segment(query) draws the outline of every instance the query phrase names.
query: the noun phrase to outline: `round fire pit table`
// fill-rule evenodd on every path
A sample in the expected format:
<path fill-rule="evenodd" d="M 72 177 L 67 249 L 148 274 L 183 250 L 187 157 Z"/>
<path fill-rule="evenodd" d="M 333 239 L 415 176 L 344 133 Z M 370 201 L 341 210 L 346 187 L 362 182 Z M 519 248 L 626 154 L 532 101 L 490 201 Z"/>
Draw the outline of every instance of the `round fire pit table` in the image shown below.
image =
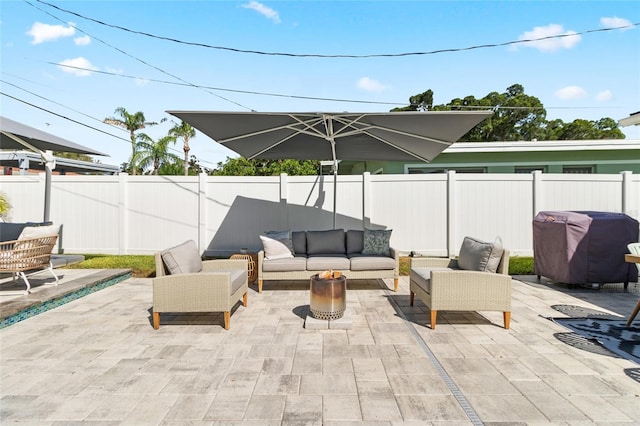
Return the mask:
<path fill-rule="evenodd" d="M 343 317 L 346 306 L 346 276 L 342 275 L 336 278 L 322 279 L 317 274 L 310 277 L 310 309 L 314 318 L 328 320 L 336 320 Z"/>

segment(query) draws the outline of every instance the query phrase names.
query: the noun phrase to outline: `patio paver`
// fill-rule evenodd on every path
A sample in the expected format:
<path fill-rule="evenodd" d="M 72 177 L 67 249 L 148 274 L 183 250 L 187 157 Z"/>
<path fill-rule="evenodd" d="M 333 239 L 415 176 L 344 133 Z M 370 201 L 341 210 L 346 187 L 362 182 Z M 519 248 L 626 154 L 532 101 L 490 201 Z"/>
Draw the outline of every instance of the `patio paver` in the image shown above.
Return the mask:
<path fill-rule="evenodd" d="M 261 295 L 251 287 L 248 307 L 237 306 L 231 317 L 231 330 L 224 331 L 222 314 L 166 315 L 159 330 L 151 328 L 151 280 L 131 278 L 0 330 L 0 422 L 56 424 L 78 421 L 101 421 L 107 424 L 314 425 L 384 425 L 465 424 L 498 422 L 547 424 L 612 422 L 634 424 L 640 423 L 640 365 L 614 356 L 589 352 L 566 344 L 556 336 L 569 331 L 545 317 L 564 317 L 552 305 L 575 305 L 626 317 L 640 294 L 639 284 L 631 284 L 626 292 L 617 283 L 598 290 L 583 288 L 570 289 L 522 276 L 513 281 L 513 310 L 511 330 L 503 330 L 501 313 L 439 313 L 437 330 L 430 330 L 425 305 L 409 306 L 408 277 L 401 277 L 398 294 L 376 280 L 362 280 L 348 290 L 347 300 L 354 326 L 347 330 L 308 330 L 303 327 L 308 305 L 308 290 L 306 282 L 268 283 Z M 0 311 L 3 305 L 0 286 Z"/>

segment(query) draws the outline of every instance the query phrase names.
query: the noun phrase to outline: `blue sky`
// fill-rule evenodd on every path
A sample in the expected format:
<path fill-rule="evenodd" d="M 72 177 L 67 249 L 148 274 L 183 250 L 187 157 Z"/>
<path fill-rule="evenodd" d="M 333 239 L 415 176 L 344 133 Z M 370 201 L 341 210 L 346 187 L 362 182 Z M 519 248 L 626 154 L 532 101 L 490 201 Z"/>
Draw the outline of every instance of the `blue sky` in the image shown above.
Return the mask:
<path fill-rule="evenodd" d="M 150 122 L 168 118 L 167 122 L 144 130 L 155 139 L 165 135 L 174 119 L 165 110 L 258 111 L 386 111 L 431 88 L 436 105 L 470 95 L 480 98 L 491 92 L 503 92 L 514 83 L 523 85 L 526 93 L 539 98 L 547 110 L 547 119 L 620 119 L 640 110 L 640 27 L 640 9 L 635 1 L 261 1 L 94 1 L 2 0 L 0 5 L 1 81 L 0 114 L 111 155 L 101 162 L 118 165 L 128 159 L 130 146 L 126 132 L 100 123 L 120 106 L 131 112 L 142 111 Z M 569 37 L 553 38 L 532 43 L 417 55 L 363 58 L 326 58 L 252 54 L 186 44 L 190 43 L 252 51 L 330 55 L 373 55 L 454 50 L 565 34 Z M 235 154 L 200 133 L 190 145 L 203 166 L 211 167 Z M 640 139 L 640 126 L 621 128 L 629 139 Z M 367 101 L 366 103 L 304 99 L 289 96 Z M 182 41 L 178 43 L 134 33 L 141 32 Z M 237 91 L 279 94 L 275 96 L 241 93 Z M 174 153 L 182 155 L 181 144 L 177 144 Z M 632 25 L 627 29 L 600 30 Z M 67 64 L 84 70 L 60 66 Z"/>

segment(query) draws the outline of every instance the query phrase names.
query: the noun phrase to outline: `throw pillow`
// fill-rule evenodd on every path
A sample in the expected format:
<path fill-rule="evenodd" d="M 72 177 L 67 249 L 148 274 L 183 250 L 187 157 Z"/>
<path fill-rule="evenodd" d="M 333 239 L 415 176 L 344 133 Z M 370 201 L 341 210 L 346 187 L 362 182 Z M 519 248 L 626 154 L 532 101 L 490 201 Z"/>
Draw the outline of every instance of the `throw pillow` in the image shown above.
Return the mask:
<path fill-rule="evenodd" d="M 467 270 L 489 272 L 496 272 L 504 250 L 499 236 L 494 243 L 490 243 L 482 241 L 469 237 L 465 237 L 458 258 L 458 266 L 460 269 Z"/>
<path fill-rule="evenodd" d="M 293 251 L 292 240 L 290 231 L 268 231 L 260 236 L 264 250 L 266 259 L 276 259 L 289 258 L 293 257 L 294 252 Z"/>
<path fill-rule="evenodd" d="M 363 236 L 363 246 L 362 255 L 375 255 L 390 256 L 390 248 L 389 243 L 392 230 L 374 230 L 365 228 Z"/>
<path fill-rule="evenodd" d="M 201 272 L 202 268 L 202 260 L 196 244 L 194 240 L 189 240 L 179 245 L 165 250 L 163 250 L 160 254 L 167 271 L 171 274 L 180 274 Z"/>

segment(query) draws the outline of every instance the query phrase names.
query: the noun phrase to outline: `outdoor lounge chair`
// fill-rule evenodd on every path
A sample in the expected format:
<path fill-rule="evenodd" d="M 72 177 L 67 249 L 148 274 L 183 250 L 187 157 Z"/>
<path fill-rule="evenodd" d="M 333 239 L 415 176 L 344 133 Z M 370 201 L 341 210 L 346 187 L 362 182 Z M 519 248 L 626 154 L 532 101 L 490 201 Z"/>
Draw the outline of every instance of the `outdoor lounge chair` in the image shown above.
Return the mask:
<path fill-rule="evenodd" d="M 0 242 L 0 273 L 12 273 L 15 282 L 16 274 L 22 278 L 26 286 L 25 295 L 31 292 L 31 285 L 27 277 L 26 272 L 43 270 L 41 269 L 47 269 L 55 279 L 55 285 L 58 285 L 59 280 L 53 269 L 51 261 L 51 255 L 58 238 L 59 226 L 53 225 L 48 226 L 27 226 L 23 228 L 17 239 L 9 241 L 4 241 Z"/>
<path fill-rule="evenodd" d="M 160 325 L 160 313 L 224 312 L 224 329 L 229 329 L 231 311 L 238 301 L 242 302 L 243 306 L 247 307 L 248 275 L 248 263 L 246 259 L 221 259 L 202 261 L 194 241 L 190 240 L 178 246 L 159 252 L 155 253 L 156 276 L 153 280 L 153 328 L 158 329 Z"/>
<path fill-rule="evenodd" d="M 509 251 L 505 249 L 495 250 L 496 246 L 466 237 L 458 259 L 419 257 L 411 257 L 410 284 L 410 304 L 414 305 L 414 296 L 418 296 L 430 310 L 430 328 L 435 329 L 438 311 L 503 311 L 504 329 L 509 329 L 511 312 L 511 278 L 508 274 L 509 264 Z"/>

